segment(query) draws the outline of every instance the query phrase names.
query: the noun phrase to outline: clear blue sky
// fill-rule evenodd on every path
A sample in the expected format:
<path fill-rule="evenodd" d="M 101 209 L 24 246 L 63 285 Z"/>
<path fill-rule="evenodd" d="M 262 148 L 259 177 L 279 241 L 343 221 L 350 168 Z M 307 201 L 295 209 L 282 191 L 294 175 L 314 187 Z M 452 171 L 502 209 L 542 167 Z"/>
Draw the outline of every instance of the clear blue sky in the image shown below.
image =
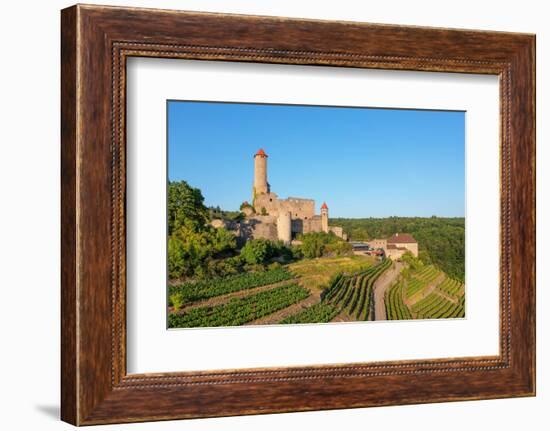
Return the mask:
<path fill-rule="evenodd" d="M 327 201 L 330 217 L 443 216 L 465 216 L 465 112 L 358 108 L 168 101 L 168 175 L 170 180 L 186 180 L 191 186 L 201 188 L 207 206 L 219 206 L 225 210 L 236 210 L 244 200 L 251 200 L 253 180 L 253 154 L 262 147 L 268 155 L 268 179 L 272 190 L 282 198 L 290 196 L 316 199 L 317 212 L 323 201 Z"/>

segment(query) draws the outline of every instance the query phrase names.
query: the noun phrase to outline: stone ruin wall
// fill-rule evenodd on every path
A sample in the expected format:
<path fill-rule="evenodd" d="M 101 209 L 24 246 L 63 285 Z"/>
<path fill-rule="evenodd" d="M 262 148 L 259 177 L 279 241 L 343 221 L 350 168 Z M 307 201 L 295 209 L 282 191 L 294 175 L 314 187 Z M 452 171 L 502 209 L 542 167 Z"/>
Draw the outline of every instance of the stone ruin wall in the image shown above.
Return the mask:
<path fill-rule="evenodd" d="M 254 207 L 257 214 L 261 214 L 262 208 L 265 208 L 267 213 L 270 215 L 277 216 L 283 212 L 291 212 L 291 219 L 310 219 L 315 216 L 315 201 L 311 199 L 291 198 L 283 199 L 279 199 L 275 193 L 267 193 L 256 196 L 254 203 Z"/>
<path fill-rule="evenodd" d="M 288 198 L 283 200 L 279 200 L 279 212 L 291 212 L 291 219 L 305 219 L 303 220 L 311 219 L 315 214 L 315 201 L 310 199 Z"/>
<path fill-rule="evenodd" d="M 315 216 L 310 219 L 304 220 L 303 227 L 303 233 L 320 232 L 322 229 L 322 224 L 321 217 L 319 216 Z"/>
<path fill-rule="evenodd" d="M 276 193 L 267 193 L 265 194 L 261 194 L 255 197 L 254 204 L 254 208 L 257 214 L 261 214 L 261 209 L 264 207 L 269 215 L 277 216 L 279 211 L 279 203 L 278 205 L 279 200 Z"/>
<path fill-rule="evenodd" d="M 329 232 L 332 232 L 337 236 L 341 238 L 345 239 L 347 238 L 344 238 L 345 235 L 342 227 L 338 226 L 329 226 Z"/>
<path fill-rule="evenodd" d="M 239 228 L 238 235 L 245 240 L 263 238 L 274 241 L 278 240 L 277 223 L 277 217 L 273 215 L 262 216 L 260 215 L 254 215 L 253 217 L 249 217 L 239 223 Z"/>

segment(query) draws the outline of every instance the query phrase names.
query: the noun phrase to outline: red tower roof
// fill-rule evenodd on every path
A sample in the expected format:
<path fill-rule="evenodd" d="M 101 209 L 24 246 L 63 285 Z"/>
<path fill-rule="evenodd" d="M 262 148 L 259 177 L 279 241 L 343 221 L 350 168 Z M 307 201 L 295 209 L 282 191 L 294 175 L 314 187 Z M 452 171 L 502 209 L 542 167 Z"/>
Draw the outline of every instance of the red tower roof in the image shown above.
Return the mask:
<path fill-rule="evenodd" d="M 325 201 L 321 207 L 321 209 L 328 209 L 328 207 Z"/>
<path fill-rule="evenodd" d="M 262 148 L 260 148 L 255 155 L 255 156 L 259 156 L 268 157 L 268 156 Z"/>

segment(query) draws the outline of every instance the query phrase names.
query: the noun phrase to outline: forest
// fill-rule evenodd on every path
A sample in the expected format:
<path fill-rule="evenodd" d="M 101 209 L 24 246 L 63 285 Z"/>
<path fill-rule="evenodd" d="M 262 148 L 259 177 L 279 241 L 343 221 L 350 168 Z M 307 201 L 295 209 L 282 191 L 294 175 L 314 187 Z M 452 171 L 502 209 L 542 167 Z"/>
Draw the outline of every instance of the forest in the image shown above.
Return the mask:
<path fill-rule="evenodd" d="M 434 264 L 451 277 L 464 281 L 465 273 L 465 218 L 445 218 L 433 216 L 428 218 L 416 217 L 361 218 L 331 218 L 329 223 L 342 226 L 351 241 L 363 241 L 378 238 L 386 238 L 397 232 L 403 232 L 411 234 L 419 243 L 419 257 L 427 264 Z"/>

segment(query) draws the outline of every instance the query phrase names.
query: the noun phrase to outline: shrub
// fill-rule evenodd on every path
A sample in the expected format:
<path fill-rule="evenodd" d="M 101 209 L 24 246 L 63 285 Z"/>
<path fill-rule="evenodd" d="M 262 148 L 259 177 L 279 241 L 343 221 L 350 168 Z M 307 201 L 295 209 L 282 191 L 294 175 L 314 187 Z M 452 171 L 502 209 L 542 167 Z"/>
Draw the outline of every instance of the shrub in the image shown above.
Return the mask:
<path fill-rule="evenodd" d="M 171 294 L 169 297 L 169 303 L 173 306 L 175 311 L 178 311 L 182 306 L 185 302 L 185 301 L 184 297 L 182 293 L 176 292 L 178 293 Z"/>
<path fill-rule="evenodd" d="M 333 233 L 316 232 L 300 235 L 298 239 L 302 241 L 300 248 L 304 257 L 309 258 L 315 258 L 330 254 L 337 254 L 335 255 L 347 254 L 352 251 L 352 246 L 337 236 Z"/>
<path fill-rule="evenodd" d="M 275 270 L 283 267 L 282 266 L 279 262 L 274 262 L 268 265 L 268 270 Z"/>
<path fill-rule="evenodd" d="M 272 244 L 269 240 L 261 239 L 254 239 L 247 242 L 241 250 L 240 254 L 244 261 L 249 265 L 262 264 L 266 263 L 268 259 L 272 258 L 273 252 L 273 248 Z"/>

